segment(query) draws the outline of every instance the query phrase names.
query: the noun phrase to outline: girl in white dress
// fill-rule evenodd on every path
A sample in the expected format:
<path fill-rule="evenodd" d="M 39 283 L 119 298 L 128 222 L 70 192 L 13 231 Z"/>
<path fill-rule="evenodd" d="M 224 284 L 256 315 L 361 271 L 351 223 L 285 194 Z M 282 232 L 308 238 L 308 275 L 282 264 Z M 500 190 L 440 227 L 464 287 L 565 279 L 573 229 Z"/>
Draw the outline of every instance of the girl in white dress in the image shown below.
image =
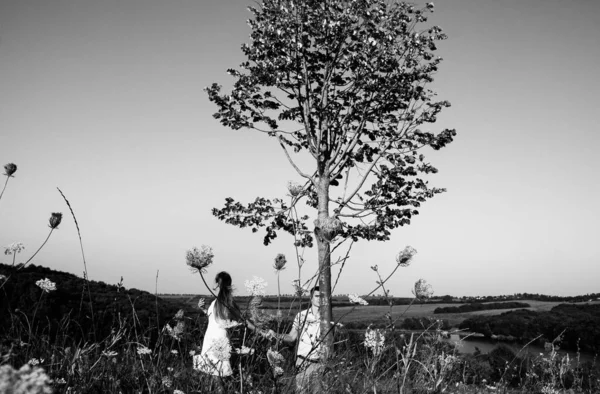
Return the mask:
<path fill-rule="evenodd" d="M 256 331 L 257 329 L 250 321 L 243 319 L 239 308 L 233 299 L 232 290 L 232 280 L 230 275 L 226 272 L 220 272 L 215 276 L 215 281 L 219 290 L 217 297 L 210 305 L 206 312 L 208 316 L 208 326 L 204 338 L 201 353 L 194 356 L 194 369 L 198 370 L 204 373 L 218 378 L 218 384 L 222 390 L 224 390 L 222 378 L 232 376 L 232 369 L 230 361 L 230 355 L 232 350 L 230 340 L 227 329 L 243 324 L 251 330 Z M 259 332 L 264 335 L 267 333 Z"/>

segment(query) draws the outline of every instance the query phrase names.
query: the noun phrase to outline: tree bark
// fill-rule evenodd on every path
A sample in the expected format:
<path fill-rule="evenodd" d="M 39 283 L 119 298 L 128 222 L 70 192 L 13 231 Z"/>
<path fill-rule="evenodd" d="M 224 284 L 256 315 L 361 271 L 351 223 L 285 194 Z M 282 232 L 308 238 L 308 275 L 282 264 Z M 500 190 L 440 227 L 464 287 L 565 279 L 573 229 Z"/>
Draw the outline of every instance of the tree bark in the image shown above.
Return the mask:
<path fill-rule="evenodd" d="M 329 240 L 325 239 L 318 225 L 315 229 L 318 250 L 319 272 L 320 308 L 321 321 L 320 325 L 323 355 L 326 360 L 333 351 L 334 334 L 331 322 L 333 321 L 331 295 L 331 250 Z M 329 217 L 328 205 L 329 205 L 329 176 L 322 176 L 319 180 L 319 187 L 317 192 L 318 198 L 318 219 L 317 223 L 324 223 Z"/>

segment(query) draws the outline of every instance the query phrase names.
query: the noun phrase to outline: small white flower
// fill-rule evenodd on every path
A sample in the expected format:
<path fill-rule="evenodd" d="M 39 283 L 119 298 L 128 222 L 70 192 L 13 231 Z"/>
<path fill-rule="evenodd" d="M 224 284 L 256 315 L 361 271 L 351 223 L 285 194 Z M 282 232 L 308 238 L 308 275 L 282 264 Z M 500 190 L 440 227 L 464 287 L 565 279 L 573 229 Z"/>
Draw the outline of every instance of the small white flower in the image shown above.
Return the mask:
<path fill-rule="evenodd" d="M 194 350 L 190 350 L 189 353 L 190 356 L 194 356 L 196 353 L 196 351 Z"/>
<path fill-rule="evenodd" d="M 6 255 L 17 254 L 26 248 L 22 242 L 14 242 L 4 247 L 5 249 L 4 254 Z"/>
<path fill-rule="evenodd" d="M 168 372 L 173 372 L 174 368 L 172 367 L 167 367 Z"/>
<path fill-rule="evenodd" d="M 168 377 L 163 377 L 162 382 L 162 383 L 165 387 L 170 388 L 172 384 L 172 380 Z"/>
<path fill-rule="evenodd" d="M 63 378 L 59 378 L 61 379 L 56 380 L 56 384 L 57 384 L 61 385 L 66 384 L 66 380 Z"/>
<path fill-rule="evenodd" d="M 103 350 L 102 355 L 109 358 L 117 356 L 119 354 L 115 351 L 104 351 Z"/>
<path fill-rule="evenodd" d="M 41 288 L 44 292 L 48 293 L 51 291 L 55 291 L 56 289 L 56 285 L 47 278 L 43 279 L 41 279 L 36 282 L 36 285 Z"/>
<path fill-rule="evenodd" d="M 256 276 L 254 276 L 252 280 L 246 280 L 245 283 L 246 290 L 250 295 L 263 297 L 267 294 L 265 290 L 268 284 L 264 279 Z"/>
<path fill-rule="evenodd" d="M 0 275 L 0 281 L 7 279 L 6 278 L 6 276 L 1 274 Z"/>
<path fill-rule="evenodd" d="M 348 298 L 351 303 L 354 303 L 359 304 L 364 306 L 368 305 L 368 302 L 356 294 L 352 294 L 348 295 Z"/>
<path fill-rule="evenodd" d="M 152 354 L 152 350 L 147 347 L 142 345 L 137 348 L 137 351 L 138 355 L 148 355 Z"/>
<path fill-rule="evenodd" d="M 366 347 L 371 349 L 376 356 L 380 354 L 383 348 L 385 341 L 385 336 L 382 330 L 368 328 L 365 334 L 365 340 L 364 344 Z"/>
<path fill-rule="evenodd" d="M 186 393 L 180 390 L 176 389 L 173 391 L 173 394 L 184 394 Z"/>
<path fill-rule="evenodd" d="M 175 355 L 179 354 L 177 353 L 179 352 L 175 349 L 171 350 L 171 353 Z"/>
<path fill-rule="evenodd" d="M 219 338 L 214 342 L 210 352 L 215 356 L 217 360 L 224 362 L 229 360 L 231 356 L 231 346 L 229 340 L 226 338 Z"/>
<path fill-rule="evenodd" d="M 38 364 L 43 363 L 44 359 L 31 358 L 28 362 L 29 365 L 33 366 L 40 365 Z"/>

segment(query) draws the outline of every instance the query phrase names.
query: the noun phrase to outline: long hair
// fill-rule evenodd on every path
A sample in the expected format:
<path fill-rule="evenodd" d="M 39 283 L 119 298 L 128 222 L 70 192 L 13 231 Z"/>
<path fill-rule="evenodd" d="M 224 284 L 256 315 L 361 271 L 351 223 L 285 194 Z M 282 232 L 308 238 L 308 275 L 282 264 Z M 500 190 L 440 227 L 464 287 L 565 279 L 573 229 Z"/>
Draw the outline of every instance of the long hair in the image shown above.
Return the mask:
<path fill-rule="evenodd" d="M 221 320 L 238 320 L 242 317 L 240 311 L 236 303 L 234 302 L 232 292 L 232 278 L 228 273 L 223 271 L 218 273 L 215 278 L 215 282 L 219 285 L 219 293 L 218 293 L 214 309 L 216 317 Z"/>

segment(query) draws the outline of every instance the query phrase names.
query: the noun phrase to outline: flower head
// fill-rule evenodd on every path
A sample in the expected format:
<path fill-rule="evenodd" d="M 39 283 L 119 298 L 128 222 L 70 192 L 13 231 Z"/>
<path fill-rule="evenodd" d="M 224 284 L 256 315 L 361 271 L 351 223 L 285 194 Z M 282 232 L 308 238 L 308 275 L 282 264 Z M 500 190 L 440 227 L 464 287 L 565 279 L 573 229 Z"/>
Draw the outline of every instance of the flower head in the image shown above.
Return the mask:
<path fill-rule="evenodd" d="M 229 360 L 231 356 L 231 346 L 229 340 L 226 338 L 219 338 L 213 342 L 213 346 L 211 347 L 210 352 L 215 356 L 218 361 L 224 362 Z"/>
<path fill-rule="evenodd" d="M 7 277 L 5 275 L 1 274 L 0 275 L 0 281 L 5 280 Z"/>
<path fill-rule="evenodd" d="M 17 254 L 26 248 L 22 242 L 14 242 L 4 247 L 5 249 L 4 254 L 6 255 Z"/>
<path fill-rule="evenodd" d="M 289 194 L 291 197 L 295 197 L 300 196 L 303 192 L 303 186 L 297 183 L 292 182 L 290 181 L 287 186 Z"/>
<path fill-rule="evenodd" d="M 15 370 L 11 365 L 7 364 L 0 366 L 0 392 L 5 393 L 18 393 L 39 394 L 52 393 L 53 391 L 50 385 L 51 381 L 42 368 L 37 367 L 33 368 L 28 364 L 23 365 L 19 370 Z"/>
<path fill-rule="evenodd" d="M 402 251 L 400 251 L 396 258 L 398 265 L 405 267 L 409 265 L 413 257 L 417 252 L 417 250 L 410 246 L 406 246 Z"/>
<path fill-rule="evenodd" d="M 382 330 L 378 329 L 374 329 L 368 328 L 365 334 L 365 340 L 364 345 L 372 350 L 375 356 L 379 355 L 383 349 L 385 341 L 385 336 Z"/>
<path fill-rule="evenodd" d="M 280 253 L 280 254 L 277 255 L 274 261 L 274 266 L 273 266 L 276 271 L 280 271 L 284 269 L 287 261 L 285 255 Z"/>
<path fill-rule="evenodd" d="M 433 295 L 433 291 L 430 285 L 423 279 L 419 279 L 415 284 L 414 288 L 413 293 L 417 299 L 421 299 L 421 300 L 429 298 Z"/>
<path fill-rule="evenodd" d="M 245 346 L 240 347 L 242 348 L 236 348 L 235 351 L 237 354 L 242 355 L 253 355 L 255 352 L 255 350 L 256 349 Z"/>
<path fill-rule="evenodd" d="M 349 293 L 348 298 L 351 303 L 359 304 L 364 306 L 368 305 L 368 302 L 359 296 L 355 294 L 350 294 Z"/>
<path fill-rule="evenodd" d="M 170 388 L 172 384 L 172 382 L 171 378 L 167 377 L 163 377 L 162 379 L 162 383 L 165 387 Z"/>
<path fill-rule="evenodd" d="M 208 266 L 210 266 L 213 262 L 214 254 L 212 248 L 203 244 L 200 249 L 194 247 L 186 252 L 186 263 L 193 271 L 204 272 Z"/>
<path fill-rule="evenodd" d="M 119 354 L 115 351 L 106 350 L 102 352 L 102 355 L 108 358 L 116 357 Z"/>
<path fill-rule="evenodd" d="M 180 390 L 176 389 L 173 391 L 173 394 L 184 394 L 186 393 Z"/>
<path fill-rule="evenodd" d="M 50 281 L 47 277 L 45 279 L 36 281 L 36 285 L 41 288 L 44 292 L 48 293 L 52 291 L 55 291 L 56 289 L 55 283 Z"/>
<path fill-rule="evenodd" d="M 175 314 L 174 319 L 177 320 L 182 320 L 184 317 L 184 311 L 185 310 L 181 309 Z"/>
<path fill-rule="evenodd" d="M 50 228 L 55 229 L 59 226 L 62 220 L 62 213 L 52 213 L 50 218 L 49 221 L 49 226 Z"/>
<path fill-rule="evenodd" d="M 266 291 L 265 290 L 268 284 L 264 279 L 256 276 L 254 276 L 252 280 L 246 280 L 245 283 L 246 290 L 250 295 L 255 296 L 262 297 L 266 295 Z"/>
<path fill-rule="evenodd" d="M 285 362 L 285 358 L 279 352 L 268 349 L 267 354 L 267 358 L 269 363 L 273 369 L 274 376 L 278 376 L 283 374 L 283 370 L 282 366 Z"/>
<path fill-rule="evenodd" d="M 139 347 L 138 345 L 137 351 L 138 355 L 148 355 L 152 354 L 152 350 L 145 346 L 141 345 Z"/>
<path fill-rule="evenodd" d="M 16 172 L 17 168 L 17 166 L 13 163 L 9 163 L 5 165 L 4 164 L 5 174 L 3 174 L 9 177 L 12 177 L 15 172 Z"/>

